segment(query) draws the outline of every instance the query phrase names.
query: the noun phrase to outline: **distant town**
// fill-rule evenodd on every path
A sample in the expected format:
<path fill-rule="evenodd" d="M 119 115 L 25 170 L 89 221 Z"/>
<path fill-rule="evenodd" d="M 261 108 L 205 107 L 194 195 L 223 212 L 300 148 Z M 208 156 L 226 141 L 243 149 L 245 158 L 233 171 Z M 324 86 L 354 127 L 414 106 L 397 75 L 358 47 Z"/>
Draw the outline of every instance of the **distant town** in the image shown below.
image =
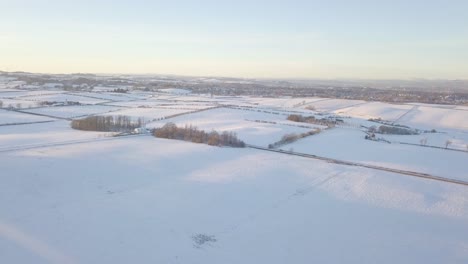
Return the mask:
<path fill-rule="evenodd" d="M 6 72 L 0 71 L 0 87 L 15 89 L 59 89 L 69 91 L 89 91 L 100 86 L 115 87 L 115 91 L 124 93 L 129 90 L 155 91 L 174 88 L 188 90 L 195 94 L 208 94 L 220 96 L 250 96 L 273 97 L 283 96 L 298 97 L 316 97 L 373 101 L 396 103 L 409 103 L 414 102 L 432 104 L 468 105 L 468 80 L 426 80 L 422 79 L 408 80 L 282 80 L 203 77 L 170 76 L 154 75 L 106 75 L 84 74 L 39 74 L 23 72 Z"/>

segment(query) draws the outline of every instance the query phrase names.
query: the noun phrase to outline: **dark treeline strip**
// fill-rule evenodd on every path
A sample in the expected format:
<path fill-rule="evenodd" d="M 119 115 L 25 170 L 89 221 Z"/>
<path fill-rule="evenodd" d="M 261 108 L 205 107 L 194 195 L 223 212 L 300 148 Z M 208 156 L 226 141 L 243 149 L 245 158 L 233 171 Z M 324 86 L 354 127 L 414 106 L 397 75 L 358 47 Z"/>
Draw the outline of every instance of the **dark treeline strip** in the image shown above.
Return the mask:
<path fill-rule="evenodd" d="M 377 133 L 383 134 L 400 135 L 416 135 L 420 134 L 416 131 L 402 127 L 390 126 L 382 125 L 380 126 L 379 126 L 376 132 Z"/>
<path fill-rule="evenodd" d="M 321 132 L 321 129 L 317 128 L 315 129 L 304 133 L 298 134 L 293 134 L 295 133 L 285 135 L 278 141 L 274 143 L 268 145 L 268 148 L 271 149 L 277 148 L 282 146 L 288 144 L 292 143 L 300 139 L 313 135 L 317 134 Z"/>
<path fill-rule="evenodd" d="M 340 121 L 336 120 L 332 120 L 324 118 L 320 119 L 317 119 L 313 116 L 304 116 L 296 114 L 292 114 L 287 117 L 287 121 L 288 120 L 295 122 L 309 123 L 312 124 L 321 125 L 329 127 L 333 127 Z"/>
<path fill-rule="evenodd" d="M 237 135 L 233 132 L 225 132 L 219 133 L 216 131 L 212 131 L 208 133 L 202 130 L 199 130 L 191 125 L 187 125 L 184 127 L 178 127 L 173 123 L 166 123 L 163 127 L 154 129 L 152 134 L 156 137 L 161 138 L 181 140 L 188 141 L 196 143 L 202 143 L 214 146 L 226 146 L 242 148 L 245 147 L 245 143 L 237 138 Z"/>
<path fill-rule="evenodd" d="M 132 121 L 131 117 L 125 116 L 91 116 L 81 119 L 73 120 L 71 123 L 71 128 L 79 130 L 93 131 L 114 132 L 121 132 L 130 131 L 143 125 L 143 120 L 138 118 L 138 121 Z"/>
<path fill-rule="evenodd" d="M 117 88 L 112 91 L 115 93 L 126 93 L 129 91 L 126 89 L 121 88 Z"/>

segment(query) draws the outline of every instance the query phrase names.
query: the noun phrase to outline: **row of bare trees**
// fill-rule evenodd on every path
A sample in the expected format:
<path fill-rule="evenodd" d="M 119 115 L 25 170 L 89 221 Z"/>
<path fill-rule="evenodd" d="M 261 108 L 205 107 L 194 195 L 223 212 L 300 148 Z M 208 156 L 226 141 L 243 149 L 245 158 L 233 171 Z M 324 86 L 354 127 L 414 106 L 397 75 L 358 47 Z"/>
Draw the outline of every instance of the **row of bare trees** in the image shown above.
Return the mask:
<path fill-rule="evenodd" d="M 163 127 L 154 129 L 153 132 L 154 137 L 188 141 L 196 143 L 203 143 L 214 146 L 220 146 L 241 147 L 239 148 L 245 147 L 245 143 L 237 138 L 236 133 L 224 131 L 225 132 L 219 133 L 214 130 L 208 133 L 202 130 L 199 130 L 195 127 L 191 125 L 187 125 L 184 127 L 178 127 L 173 123 L 166 123 Z"/>
<path fill-rule="evenodd" d="M 287 120 L 295 122 L 309 123 L 312 124 L 321 125 L 329 127 L 333 127 L 336 125 L 337 121 L 335 120 L 330 120 L 325 118 L 319 119 L 317 119 L 313 116 L 304 116 L 297 114 L 292 114 L 287 117 Z"/>
<path fill-rule="evenodd" d="M 126 89 L 121 88 L 117 88 L 112 91 L 115 93 L 126 93 L 129 91 Z"/>
<path fill-rule="evenodd" d="M 21 103 L 17 103 L 14 105 L 12 104 L 4 105 L 4 102 L 0 100 L 0 108 L 3 108 L 5 105 L 5 108 L 10 109 L 20 109 L 22 108 L 22 104 Z"/>
<path fill-rule="evenodd" d="M 40 106 L 63 106 L 81 105 L 81 103 L 77 101 L 67 101 L 63 102 L 51 101 L 41 101 L 37 104 Z"/>
<path fill-rule="evenodd" d="M 284 145 L 292 143 L 298 140 L 306 137 L 309 136 L 317 134 L 321 132 L 321 129 L 317 128 L 315 129 L 304 133 L 298 134 L 293 133 L 289 134 L 286 134 L 278 141 L 274 143 L 268 145 L 268 148 L 272 149 L 277 148 Z"/>
<path fill-rule="evenodd" d="M 375 128 L 375 126 L 370 127 L 368 131 L 382 134 L 401 135 L 415 135 L 420 134 L 415 130 L 409 129 L 409 128 L 394 126 L 393 126 L 382 125 L 377 128 Z"/>
<path fill-rule="evenodd" d="M 143 119 L 139 118 L 137 121 L 133 121 L 129 116 L 120 116 L 91 116 L 81 119 L 73 120 L 71 123 L 71 127 L 74 129 L 90 131 L 95 131 L 118 132 L 124 132 L 131 131 L 142 126 L 144 124 Z"/>

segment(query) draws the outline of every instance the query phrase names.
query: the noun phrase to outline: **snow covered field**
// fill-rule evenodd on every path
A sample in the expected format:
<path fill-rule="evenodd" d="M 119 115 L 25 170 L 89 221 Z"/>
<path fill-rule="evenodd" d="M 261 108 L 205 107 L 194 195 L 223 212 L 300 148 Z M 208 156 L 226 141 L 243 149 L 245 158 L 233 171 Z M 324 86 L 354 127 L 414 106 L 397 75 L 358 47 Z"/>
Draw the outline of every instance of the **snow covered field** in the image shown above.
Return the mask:
<path fill-rule="evenodd" d="M 339 112 L 340 109 L 344 109 L 345 108 L 348 110 L 350 107 L 357 106 L 367 103 L 364 101 L 356 100 L 334 99 L 323 99 L 325 100 L 320 100 L 312 103 L 307 106 L 312 107 L 313 107 L 317 110 L 323 112 Z"/>
<path fill-rule="evenodd" d="M 173 115 L 178 114 L 189 112 L 191 110 L 175 109 L 153 108 L 130 108 L 121 110 L 117 111 L 114 111 L 110 113 L 103 114 L 103 116 L 116 116 L 120 115 L 132 117 L 135 121 L 136 119 L 141 118 L 146 121 L 152 121 L 152 120 L 165 118 Z"/>
<path fill-rule="evenodd" d="M 436 107 L 423 107 L 421 106 L 416 108 L 405 116 L 399 122 L 403 124 L 409 124 L 423 128 L 430 129 L 434 128 L 434 125 L 443 129 L 454 129 L 468 131 L 468 111 L 464 110 L 445 109 Z"/>
<path fill-rule="evenodd" d="M 169 88 L 167 89 L 159 89 L 158 91 L 160 92 L 172 94 L 183 95 L 190 94 L 191 92 L 191 91 L 183 89 Z"/>
<path fill-rule="evenodd" d="M 321 98 L 277 98 L 221 97 L 180 93 L 175 88 L 166 94 L 140 91 L 123 94 L 109 93 L 103 88 L 96 92 L 57 93 L 53 91 L 14 91 L 7 100 L 80 97 L 94 101 L 99 105 L 56 106 L 21 109 L 32 114 L 0 109 L 0 263 L 305 263 L 468 263 L 468 186 L 416 177 L 380 170 L 338 164 L 312 158 L 290 155 L 289 151 L 397 169 L 468 181 L 468 111 L 463 107 L 414 104 L 394 104 Z M 257 149 L 217 147 L 156 138 L 146 134 L 112 137 L 115 133 L 72 130 L 69 120 L 56 119 L 84 117 L 89 115 L 122 115 L 149 120 L 168 118 L 147 124 L 147 128 L 158 127 L 170 122 L 180 125 L 191 124 L 206 131 L 234 131 L 246 143 L 264 147 L 291 133 L 300 134 L 319 127 L 325 131 L 279 147 L 287 151 L 280 153 Z M 378 135 L 392 143 L 365 140 L 365 127 L 379 125 L 368 118 L 378 118 L 419 129 L 435 129 L 439 132 L 408 136 Z M 285 120 L 290 112 L 322 118 L 338 115 L 344 122 L 333 128 Z M 10 124 L 50 121 L 51 122 L 20 125 Z M 439 148 L 421 146 L 420 141 L 427 138 L 427 146 Z M 443 149 L 447 141 L 451 142 L 447 149 Z M 307 110 L 312 105 L 317 111 Z"/>
<path fill-rule="evenodd" d="M 148 95 L 144 96 L 140 96 L 139 94 L 116 93 L 108 92 L 109 93 L 105 93 L 99 92 L 101 93 L 93 92 L 83 92 L 79 93 L 73 93 L 73 94 L 90 98 L 93 98 L 106 101 L 123 101 L 123 102 L 131 100 L 142 99 L 146 97 Z"/>
<path fill-rule="evenodd" d="M 312 130 L 315 126 L 309 126 L 310 128 L 297 127 L 296 123 L 291 122 L 284 120 L 286 116 L 280 116 L 258 112 L 224 108 L 219 108 L 187 115 L 183 115 L 169 120 L 165 120 L 151 123 L 146 126 L 149 128 L 160 127 L 170 121 L 179 126 L 192 125 L 200 129 L 207 131 L 215 130 L 218 131 L 231 131 L 237 133 L 239 138 L 249 144 L 253 144 L 263 146 L 268 146 L 268 144 L 273 143 L 281 139 L 282 135 L 293 133 L 303 133 Z M 279 121 L 279 124 L 255 122 L 256 120 L 261 121 L 268 121 L 272 122 Z"/>
<path fill-rule="evenodd" d="M 363 169 L 345 167 L 307 159 L 253 150 L 209 147 L 203 145 L 144 137 L 46 148 L 1 154 L 1 171 L 9 171 L 0 175 L 1 186 L 9 186 L 0 192 L 0 258 L 6 263 L 305 263 L 466 263 L 468 259 L 468 189 L 465 187 Z"/>
<path fill-rule="evenodd" d="M 23 98 L 30 98 L 36 101 L 63 102 L 78 102 L 84 104 L 96 104 L 106 102 L 106 100 L 98 99 L 82 96 L 70 94 L 55 94 L 53 95 L 34 96 L 22 97 Z"/>
<path fill-rule="evenodd" d="M 24 97 L 39 96 L 52 95 L 56 94 L 55 95 L 64 93 L 64 91 L 48 90 L 36 90 L 32 91 L 20 90 L 12 90 L 2 89 L 0 93 L 0 98 L 11 98 L 20 97 L 18 98 Z"/>
<path fill-rule="evenodd" d="M 21 109 L 35 107 L 39 106 L 40 101 L 33 100 L 17 99 L 10 99 L 0 98 L 0 100 L 2 103 L 4 107 L 18 108 Z"/>
<path fill-rule="evenodd" d="M 61 118 L 73 118 L 97 114 L 103 114 L 114 111 L 120 110 L 122 108 L 112 106 L 98 105 L 79 105 L 77 106 L 70 106 L 48 107 L 38 108 L 32 109 L 28 109 L 27 112 L 45 115 Z"/>
<path fill-rule="evenodd" d="M 379 118 L 390 121 L 395 121 L 410 110 L 412 109 L 412 106 L 406 105 L 395 105 L 378 102 L 370 102 L 366 104 L 361 104 L 353 107 L 345 108 L 335 111 L 335 113 L 340 114 L 367 119 L 372 118 Z"/>
<path fill-rule="evenodd" d="M 32 115 L 13 111 L 9 111 L 1 109 L 0 110 L 0 125 L 13 124 L 22 123 L 37 122 L 54 120 L 54 119 L 46 117 Z"/>
<path fill-rule="evenodd" d="M 420 145 L 421 140 L 425 140 L 427 146 L 432 146 L 441 148 L 445 148 L 447 140 L 451 142 L 450 143 L 449 148 L 459 150 L 468 151 L 468 133 L 461 131 L 454 131 L 450 130 L 450 132 L 438 133 L 425 133 L 415 136 L 388 135 L 385 136 L 386 139 L 392 142 L 397 142 L 410 143 Z"/>
<path fill-rule="evenodd" d="M 87 132 L 85 133 L 72 129 L 68 121 L 58 120 L 57 121 L 45 123 L 32 124 L 17 126 L 0 126 L 0 151 L 29 147 L 49 145 L 63 142 L 78 141 L 105 137 L 113 134 L 114 133 L 100 132 Z"/>
<path fill-rule="evenodd" d="M 291 98 L 287 97 L 281 98 L 259 98 L 254 97 L 250 98 L 244 98 L 251 103 L 263 106 L 271 107 L 276 108 L 290 108 L 307 105 L 312 104 L 312 103 L 324 100 L 323 98 Z"/>
<path fill-rule="evenodd" d="M 386 167 L 414 171 L 429 173 L 440 176 L 460 179 L 468 181 L 468 170 L 466 164 L 468 160 L 468 153 L 451 151 L 443 149 L 424 148 L 418 145 L 414 146 L 398 144 L 392 144 L 375 142 L 364 139 L 364 133 L 355 129 L 335 128 L 318 135 L 300 140 L 292 144 L 284 145 L 285 150 L 292 148 L 297 152 L 317 155 L 326 157 L 375 165 L 381 165 Z"/>
<path fill-rule="evenodd" d="M 212 103 L 206 103 L 190 102 L 188 103 L 184 102 L 180 102 L 169 100 L 165 100 L 151 99 L 149 100 L 142 100 L 132 101 L 116 102 L 105 104 L 107 105 L 127 107 L 141 107 L 139 108 L 146 107 L 162 108 L 173 109 L 189 109 L 193 110 L 210 108 L 216 105 Z"/>

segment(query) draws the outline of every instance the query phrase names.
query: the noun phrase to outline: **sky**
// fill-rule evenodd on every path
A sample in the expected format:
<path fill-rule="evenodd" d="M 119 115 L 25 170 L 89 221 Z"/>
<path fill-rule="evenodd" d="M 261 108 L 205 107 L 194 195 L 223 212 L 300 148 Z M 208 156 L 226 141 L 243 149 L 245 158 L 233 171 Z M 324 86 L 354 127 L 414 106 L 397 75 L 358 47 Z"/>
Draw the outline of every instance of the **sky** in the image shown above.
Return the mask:
<path fill-rule="evenodd" d="M 0 70 L 48 73 L 111 73 L 164 74 L 258 78 L 328 78 L 393 79 L 424 78 L 433 79 L 468 79 L 468 0 L 322 0 L 247 1 L 241 0 L 158 1 L 138 0 L 89 1 L 49 0 L 0 0 Z"/>

